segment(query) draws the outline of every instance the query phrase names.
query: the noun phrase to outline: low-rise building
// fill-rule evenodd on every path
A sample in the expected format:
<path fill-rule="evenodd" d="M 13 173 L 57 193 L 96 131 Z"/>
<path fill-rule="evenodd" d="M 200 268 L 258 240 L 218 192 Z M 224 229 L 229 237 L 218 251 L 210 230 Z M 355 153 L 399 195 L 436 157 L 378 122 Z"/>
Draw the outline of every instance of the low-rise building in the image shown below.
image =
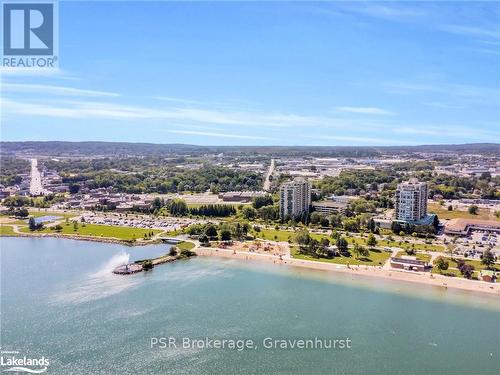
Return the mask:
<path fill-rule="evenodd" d="M 259 197 L 268 194 L 262 191 L 232 191 L 234 192 L 229 192 L 219 193 L 218 197 L 224 201 L 227 202 L 234 202 L 247 203 L 251 201 L 255 197 Z"/>
<path fill-rule="evenodd" d="M 492 232 L 496 232 L 500 233 L 500 222 L 491 220 L 467 219 L 461 218 L 450 220 L 445 226 L 445 234 L 454 235 L 460 235 L 464 236 L 468 234 L 472 230 L 483 230 Z"/>
<path fill-rule="evenodd" d="M 426 262 L 419 260 L 415 257 L 409 256 L 403 256 L 399 257 L 391 257 L 390 263 L 392 268 L 423 272 L 428 269 L 428 265 Z"/>
<path fill-rule="evenodd" d="M 331 201 L 318 201 L 312 203 L 312 206 L 316 212 L 318 212 L 327 215 L 329 214 L 340 213 L 344 214 L 347 208 L 347 204 L 346 203 L 342 203 Z"/>
<path fill-rule="evenodd" d="M 487 282 L 496 282 L 497 277 L 497 273 L 495 271 L 491 270 L 482 270 L 480 273 L 481 280 Z"/>

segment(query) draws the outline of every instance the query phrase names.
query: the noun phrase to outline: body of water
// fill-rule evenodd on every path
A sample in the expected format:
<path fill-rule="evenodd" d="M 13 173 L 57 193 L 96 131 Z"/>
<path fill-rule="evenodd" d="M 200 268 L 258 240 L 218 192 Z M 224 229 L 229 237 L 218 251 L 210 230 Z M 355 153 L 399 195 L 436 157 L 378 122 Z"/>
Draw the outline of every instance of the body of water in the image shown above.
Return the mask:
<path fill-rule="evenodd" d="M 20 356 L 36 357 L 45 356 L 50 362 L 46 374 L 146 374 L 161 373 L 184 374 L 389 374 L 500 374 L 500 301 L 494 297 L 374 279 L 360 279 L 347 275 L 214 258 L 197 258 L 158 266 L 152 271 L 129 276 L 112 275 L 111 270 L 123 262 L 155 256 L 168 252 L 168 245 L 129 248 L 121 245 L 48 238 L 1 238 L 1 350 L 18 350 Z M 263 348 L 263 340 L 268 337 L 275 339 L 350 338 L 351 349 L 301 349 Z M 191 339 L 247 339 L 256 342 L 256 348 L 242 350 L 222 349 L 182 348 L 181 342 L 184 337 Z M 178 347 L 151 348 L 151 338 L 175 338 Z"/>

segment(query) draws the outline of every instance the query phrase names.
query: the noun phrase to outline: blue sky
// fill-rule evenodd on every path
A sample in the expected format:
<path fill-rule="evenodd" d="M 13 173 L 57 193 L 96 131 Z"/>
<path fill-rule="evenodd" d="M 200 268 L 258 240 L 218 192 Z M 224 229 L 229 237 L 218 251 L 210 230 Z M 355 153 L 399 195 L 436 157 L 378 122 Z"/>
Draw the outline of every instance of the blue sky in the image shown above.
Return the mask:
<path fill-rule="evenodd" d="M 221 3 L 127 2 L 79 2 L 61 1 L 59 8 L 59 69 L 52 71 L 2 71 L 1 139 L 5 141 L 34 140 L 88 140 L 221 145 L 402 145 L 480 142 L 500 142 L 500 3 L 496 2 L 303 2 L 225 2 Z"/>

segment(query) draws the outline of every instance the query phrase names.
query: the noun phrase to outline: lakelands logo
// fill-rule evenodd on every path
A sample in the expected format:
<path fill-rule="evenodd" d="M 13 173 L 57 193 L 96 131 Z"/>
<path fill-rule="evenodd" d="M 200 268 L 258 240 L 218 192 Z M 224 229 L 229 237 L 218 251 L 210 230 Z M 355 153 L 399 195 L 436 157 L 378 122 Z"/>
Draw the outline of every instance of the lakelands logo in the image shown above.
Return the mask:
<path fill-rule="evenodd" d="M 56 66 L 58 58 L 58 40 L 57 35 L 58 27 L 57 2 L 49 0 L 41 1 L 23 1 L 7 0 L 2 3 L 2 20 L 3 25 L 2 29 L 3 53 L 2 64 L 4 67 L 21 68 L 52 68 Z"/>
<path fill-rule="evenodd" d="M 2 372 L 28 373 L 35 374 L 40 374 L 46 372 L 50 363 L 49 359 L 45 358 L 44 356 L 33 358 L 26 356 L 19 356 L 19 351 L 6 351 L 2 350 L 0 357 L 0 365 L 2 369 Z"/>

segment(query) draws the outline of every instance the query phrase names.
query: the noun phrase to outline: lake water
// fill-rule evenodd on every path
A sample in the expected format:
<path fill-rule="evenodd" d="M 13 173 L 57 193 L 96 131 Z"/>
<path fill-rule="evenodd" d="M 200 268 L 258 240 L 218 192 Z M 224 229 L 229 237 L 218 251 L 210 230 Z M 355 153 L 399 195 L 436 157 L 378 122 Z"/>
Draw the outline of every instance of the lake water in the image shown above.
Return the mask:
<path fill-rule="evenodd" d="M 159 255 L 168 251 L 168 245 L 129 248 L 120 245 L 47 238 L 1 238 L 1 350 L 18 350 L 21 356 L 44 356 L 51 361 L 46 374 L 240 374 L 255 373 L 278 374 L 500 374 L 500 302 L 498 298 L 417 285 L 396 283 L 383 280 L 353 278 L 348 275 L 305 270 L 289 267 L 212 258 L 197 258 L 158 266 L 151 272 L 127 276 L 112 275 L 113 267 L 126 261 Z M 242 339 L 253 339 L 258 348 L 247 350 L 184 348 L 159 348 L 151 348 L 151 337 Z M 282 338 L 350 338 L 353 348 L 342 350 L 320 349 L 264 349 L 261 343 L 265 337 Z"/>
<path fill-rule="evenodd" d="M 42 224 L 53 221 L 60 219 L 63 217 L 50 215 L 44 215 L 46 216 L 35 217 L 34 220 L 36 224 Z M 30 220 L 26 220 L 27 224 L 29 221 Z"/>

